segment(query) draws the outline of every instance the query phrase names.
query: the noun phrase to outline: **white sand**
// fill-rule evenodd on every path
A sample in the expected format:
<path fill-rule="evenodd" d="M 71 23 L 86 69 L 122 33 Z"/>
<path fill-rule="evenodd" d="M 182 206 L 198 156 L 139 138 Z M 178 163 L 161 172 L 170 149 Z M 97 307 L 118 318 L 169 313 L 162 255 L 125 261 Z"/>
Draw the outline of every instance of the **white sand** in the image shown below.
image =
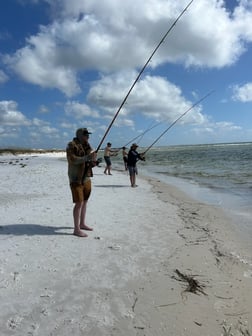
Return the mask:
<path fill-rule="evenodd" d="M 0 166 L 1 185 L 0 192 L 0 240 L 0 335 L 78 336 L 83 335 L 97 336 L 154 335 L 194 336 L 241 335 L 252 336 L 252 263 L 248 256 L 250 251 L 244 251 L 236 234 L 232 231 L 227 219 L 220 210 L 192 200 L 175 188 L 147 178 L 137 178 L 138 188 L 131 188 L 126 172 L 114 171 L 112 176 L 104 176 L 102 167 L 94 168 L 93 188 L 87 211 L 87 224 L 94 228 L 87 238 L 79 238 L 72 235 L 73 227 L 71 194 L 68 185 L 66 161 L 61 158 L 61 154 L 35 156 L 2 156 Z M 182 280 L 175 271 L 176 269 L 191 280 L 197 280 L 203 292 L 193 293 L 185 291 L 189 282 Z"/>

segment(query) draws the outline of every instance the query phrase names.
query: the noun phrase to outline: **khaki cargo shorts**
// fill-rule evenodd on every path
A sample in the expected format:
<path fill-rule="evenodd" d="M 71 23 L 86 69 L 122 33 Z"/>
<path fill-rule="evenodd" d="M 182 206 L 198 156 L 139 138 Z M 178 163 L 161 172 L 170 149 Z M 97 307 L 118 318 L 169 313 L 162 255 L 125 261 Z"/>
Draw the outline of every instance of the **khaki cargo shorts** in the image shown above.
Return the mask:
<path fill-rule="evenodd" d="M 71 183 L 70 186 L 72 194 L 73 203 L 76 203 L 86 201 L 89 199 L 91 192 L 91 181 L 90 179 L 86 181 L 85 180 L 84 184 Z"/>

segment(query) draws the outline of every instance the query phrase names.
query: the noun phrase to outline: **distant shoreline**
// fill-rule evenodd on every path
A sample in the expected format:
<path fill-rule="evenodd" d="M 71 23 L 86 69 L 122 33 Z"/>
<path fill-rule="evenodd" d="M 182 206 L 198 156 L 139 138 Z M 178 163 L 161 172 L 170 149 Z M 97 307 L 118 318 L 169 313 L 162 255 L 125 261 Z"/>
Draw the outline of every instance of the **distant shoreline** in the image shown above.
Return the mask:
<path fill-rule="evenodd" d="M 9 154 L 17 155 L 22 154 L 35 154 L 56 153 L 60 153 L 65 152 L 65 149 L 35 149 L 25 148 L 13 147 L 11 148 L 0 148 L 0 155 Z M 160 149 L 165 147 L 174 148 L 181 147 L 181 148 L 185 147 L 198 146 L 198 147 L 205 146 L 213 146 L 234 145 L 238 145 L 251 144 L 252 142 L 245 141 L 247 142 L 243 142 L 223 143 L 216 143 L 196 144 L 188 144 L 180 145 L 182 144 L 176 145 L 160 146 L 156 146 L 152 147 L 152 150 L 160 150 Z M 145 146 L 140 146 L 143 149 L 148 147 Z M 103 150 L 105 149 L 101 149 L 101 151 Z"/>
<path fill-rule="evenodd" d="M 0 149 L 0 155 L 13 154 L 13 155 L 28 154 L 37 154 L 54 153 L 61 153 L 66 151 L 62 149 L 29 149 L 11 148 L 3 148 L 5 149 Z"/>

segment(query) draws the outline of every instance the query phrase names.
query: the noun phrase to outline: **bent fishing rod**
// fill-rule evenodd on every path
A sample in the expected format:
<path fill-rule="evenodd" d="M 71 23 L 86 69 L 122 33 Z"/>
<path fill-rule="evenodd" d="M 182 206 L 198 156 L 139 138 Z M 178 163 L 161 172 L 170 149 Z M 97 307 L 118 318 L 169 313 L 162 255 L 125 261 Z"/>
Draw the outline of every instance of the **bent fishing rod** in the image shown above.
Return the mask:
<path fill-rule="evenodd" d="M 98 146 L 96 150 L 96 152 L 98 152 L 103 142 L 112 126 L 118 115 L 128 98 L 131 92 L 139 79 L 147 66 L 156 52 L 159 48 L 162 43 L 163 43 L 167 36 L 174 27 L 179 20 L 189 7 L 192 4 L 193 0 L 191 0 L 188 4 L 183 10 L 173 23 L 168 30 L 164 35 L 149 57 L 144 65 L 138 74 L 138 75 L 133 83 L 130 88 L 122 102 L 112 120 L 107 129 Z"/>
<path fill-rule="evenodd" d="M 182 114 L 166 129 L 165 129 L 157 139 L 141 154 L 144 155 L 145 155 L 163 135 L 169 131 L 176 123 L 190 111 L 196 106 L 208 97 L 214 92 L 214 91 L 215 90 L 211 91 L 203 97 L 196 102 Z"/>
<path fill-rule="evenodd" d="M 151 130 L 155 127 L 159 125 L 161 123 L 157 123 L 159 124 L 156 124 L 148 128 L 137 136 L 132 139 L 129 141 L 122 147 L 120 148 L 126 147 L 132 142 L 133 142 L 137 139 L 144 136 L 147 132 Z M 141 139 L 140 140 L 141 142 Z"/>
<path fill-rule="evenodd" d="M 158 123 L 153 125 L 152 126 L 148 128 L 140 134 L 134 138 L 132 139 L 125 145 L 123 146 L 125 147 L 131 143 L 132 142 L 133 142 L 140 137 L 142 137 L 148 132 L 154 128 L 158 126 L 164 122 L 162 121 Z M 141 142 L 141 139 L 140 140 Z"/>
<path fill-rule="evenodd" d="M 148 128 L 140 134 L 132 139 L 125 145 L 123 146 L 125 147 L 140 137 L 143 137 L 146 133 L 150 131 L 156 127 L 162 124 L 165 121 L 161 121 L 156 124 L 155 124 Z M 185 112 L 185 113 L 189 112 L 189 110 L 196 106 L 199 103 L 209 95 L 213 92 L 213 91 L 204 97 L 199 101 L 194 104 L 196 105 L 191 106 L 190 109 Z"/>

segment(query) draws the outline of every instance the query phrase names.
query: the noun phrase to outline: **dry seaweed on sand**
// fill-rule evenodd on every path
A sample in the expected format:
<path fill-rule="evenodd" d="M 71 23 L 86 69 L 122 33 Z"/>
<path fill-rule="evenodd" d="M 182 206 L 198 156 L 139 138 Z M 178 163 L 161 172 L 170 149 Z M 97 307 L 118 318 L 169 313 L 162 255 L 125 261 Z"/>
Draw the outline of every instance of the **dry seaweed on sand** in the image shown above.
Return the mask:
<path fill-rule="evenodd" d="M 202 294 L 207 295 L 204 291 L 203 289 L 205 286 L 199 283 L 199 281 L 194 278 L 192 276 L 184 274 L 177 269 L 176 268 L 175 272 L 179 278 L 173 277 L 174 278 L 179 281 L 187 282 L 187 288 L 182 292 L 188 292 L 196 294 Z"/>

